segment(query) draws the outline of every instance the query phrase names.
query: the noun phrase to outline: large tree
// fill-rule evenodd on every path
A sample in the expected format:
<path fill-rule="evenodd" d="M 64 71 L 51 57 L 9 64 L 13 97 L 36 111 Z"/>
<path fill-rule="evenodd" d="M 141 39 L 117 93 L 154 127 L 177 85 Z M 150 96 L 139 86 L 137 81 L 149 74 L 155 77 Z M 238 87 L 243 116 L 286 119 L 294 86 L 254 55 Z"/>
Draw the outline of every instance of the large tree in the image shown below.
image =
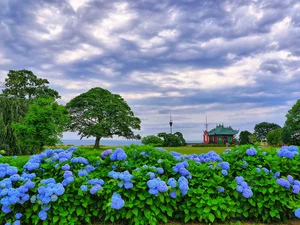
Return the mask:
<path fill-rule="evenodd" d="M 66 106 L 71 116 L 71 122 L 69 128 L 70 131 L 77 131 L 81 137 L 96 137 L 94 148 L 99 148 L 101 138 L 112 137 L 114 135 L 127 138 L 128 139 L 135 139 L 139 136 L 134 135 L 133 129 L 140 129 L 140 119 L 134 116 L 134 114 L 129 106 L 121 96 L 117 94 L 113 94 L 108 90 L 97 87 L 91 89 L 87 92 L 81 94 L 70 101 Z"/>
<path fill-rule="evenodd" d="M 254 133 L 256 137 L 256 139 L 262 141 L 262 140 L 266 140 L 266 137 L 269 131 L 274 130 L 278 128 L 282 128 L 280 126 L 274 123 L 262 122 L 263 123 L 256 124 L 254 128 Z"/>
<path fill-rule="evenodd" d="M 7 155 L 13 155 L 26 154 L 30 153 L 28 150 L 19 144 L 17 139 L 13 132 L 12 123 L 22 121 L 27 111 L 28 106 L 28 102 L 23 99 L 19 99 L 11 98 L 0 95 L 0 150 L 5 150 Z"/>
<path fill-rule="evenodd" d="M 285 123 L 283 135 L 284 135 L 284 142 L 285 142 L 289 144 L 300 145 L 300 98 L 296 103 L 288 112 L 286 116 L 286 121 Z"/>
<path fill-rule="evenodd" d="M 8 76 L 5 80 L 4 86 L 3 95 L 12 97 L 31 99 L 44 96 L 47 96 L 55 98 L 55 99 L 60 98 L 58 92 L 48 87 L 49 81 L 46 79 L 39 78 L 35 75 L 34 75 L 32 71 L 26 70 L 17 70 L 19 71 L 10 70 L 7 76 Z"/>
<path fill-rule="evenodd" d="M 241 131 L 240 135 L 239 136 L 239 140 L 240 144 L 249 144 L 251 143 L 249 137 L 251 134 L 250 132 L 246 130 L 247 131 Z"/>
<path fill-rule="evenodd" d="M 12 125 L 14 132 L 21 144 L 36 151 L 41 150 L 44 145 L 54 145 L 59 143 L 61 137 L 63 132 L 66 128 L 69 122 L 70 118 L 66 109 L 63 105 L 59 105 L 53 98 L 48 97 L 46 98 L 38 98 L 29 106 L 28 111 L 22 122 L 16 123 Z"/>

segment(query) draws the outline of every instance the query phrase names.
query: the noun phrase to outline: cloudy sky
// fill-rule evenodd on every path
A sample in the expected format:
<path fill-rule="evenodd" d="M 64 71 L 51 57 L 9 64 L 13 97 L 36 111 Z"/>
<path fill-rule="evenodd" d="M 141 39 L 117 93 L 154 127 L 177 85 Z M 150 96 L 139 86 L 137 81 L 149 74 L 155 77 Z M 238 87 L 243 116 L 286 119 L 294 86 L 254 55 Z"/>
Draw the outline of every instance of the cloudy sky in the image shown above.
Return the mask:
<path fill-rule="evenodd" d="M 187 140 L 201 140 L 206 115 L 211 129 L 218 123 L 223 123 L 237 129 L 253 131 L 254 124 L 265 121 L 283 125 L 286 113 L 300 96 L 300 2 L 296 0 L 258 0 L 254 1 L 234 0 L 126 0 L 0 0 L 0 81 L 4 81 L 9 70 L 29 69 L 39 77 L 47 78 L 54 89 L 58 90 L 62 97 L 60 103 L 64 104 L 77 95 L 97 86 L 101 87 L 122 95 L 142 122 L 141 136 L 161 132 L 168 132 L 169 113 L 174 117 L 174 131 L 181 131 Z M 76 138 L 76 134 L 66 133 L 64 138 Z"/>

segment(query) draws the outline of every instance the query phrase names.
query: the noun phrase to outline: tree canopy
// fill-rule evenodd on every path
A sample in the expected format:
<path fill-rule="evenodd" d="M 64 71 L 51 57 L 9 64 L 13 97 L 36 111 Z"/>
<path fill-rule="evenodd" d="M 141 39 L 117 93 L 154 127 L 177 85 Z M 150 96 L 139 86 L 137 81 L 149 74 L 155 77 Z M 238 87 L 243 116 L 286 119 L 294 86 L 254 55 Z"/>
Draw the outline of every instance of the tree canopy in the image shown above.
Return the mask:
<path fill-rule="evenodd" d="M 0 150 L 5 150 L 7 155 L 11 155 L 28 154 L 27 149 L 20 145 L 16 137 L 13 132 L 12 125 L 14 122 L 18 122 L 22 121 L 27 111 L 28 106 L 28 102 L 22 99 L 17 99 L 11 98 L 1 95 L 0 96 Z"/>
<path fill-rule="evenodd" d="M 161 132 L 160 134 L 159 132 L 157 136 L 163 140 L 162 146 L 165 147 L 171 147 L 180 146 L 184 146 L 186 143 L 185 139 L 183 137 L 182 133 L 178 132 L 177 132 L 173 134 L 168 134 L 164 132 Z"/>
<path fill-rule="evenodd" d="M 39 98 L 34 101 L 29 107 L 28 111 L 22 122 L 16 123 L 12 125 L 14 132 L 21 144 L 27 147 L 36 151 L 40 150 L 44 145 L 54 145 L 59 143 L 61 137 L 63 132 L 66 128 L 69 122 L 69 117 L 68 112 L 64 106 L 60 105 L 52 98 L 48 97 L 49 98 Z"/>
<path fill-rule="evenodd" d="M 5 80 L 3 95 L 7 96 L 20 98 L 25 99 L 31 99 L 44 96 L 47 96 L 55 98 L 55 99 L 60 98 L 58 92 L 48 87 L 47 84 L 49 84 L 48 80 L 46 79 L 39 78 L 35 75 L 34 75 L 32 71 L 26 70 L 17 70 L 19 71 L 10 70 L 7 76 L 8 76 Z"/>
<path fill-rule="evenodd" d="M 162 140 L 162 139 L 154 135 L 148 135 L 150 136 L 146 136 L 142 138 L 142 143 L 145 145 L 152 145 L 158 147 L 162 146 L 163 141 Z"/>
<path fill-rule="evenodd" d="M 247 131 L 241 131 L 239 136 L 239 140 L 240 144 L 249 144 L 251 143 L 249 137 L 251 134 L 250 132 L 246 130 Z"/>
<path fill-rule="evenodd" d="M 128 139 L 135 139 L 139 137 L 133 133 L 133 129 L 140 129 L 140 124 L 141 122 L 139 118 L 134 116 L 134 114 L 129 106 L 121 96 L 117 94 L 113 94 L 107 90 L 99 87 L 91 89 L 87 92 L 81 94 L 70 101 L 66 106 L 71 116 L 71 122 L 69 126 L 69 131 L 77 131 L 81 137 L 96 137 L 94 148 L 99 148 L 100 138 L 113 137 L 113 135 L 124 137 Z"/>
<path fill-rule="evenodd" d="M 267 142 L 272 145 L 282 145 L 282 133 L 283 129 L 281 128 L 277 128 L 277 129 L 269 131 L 269 134 L 268 132 L 266 139 L 267 137 Z"/>
<path fill-rule="evenodd" d="M 269 131 L 279 128 L 280 128 L 280 126 L 274 123 L 262 122 L 263 123 L 256 124 L 254 128 L 254 133 L 256 137 L 256 139 L 262 141 L 262 140 L 266 140 L 267 135 Z"/>
<path fill-rule="evenodd" d="M 300 145 L 300 98 L 292 107 L 288 112 L 286 116 L 286 120 L 283 133 L 283 138 L 285 143 L 289 144 Z"/>

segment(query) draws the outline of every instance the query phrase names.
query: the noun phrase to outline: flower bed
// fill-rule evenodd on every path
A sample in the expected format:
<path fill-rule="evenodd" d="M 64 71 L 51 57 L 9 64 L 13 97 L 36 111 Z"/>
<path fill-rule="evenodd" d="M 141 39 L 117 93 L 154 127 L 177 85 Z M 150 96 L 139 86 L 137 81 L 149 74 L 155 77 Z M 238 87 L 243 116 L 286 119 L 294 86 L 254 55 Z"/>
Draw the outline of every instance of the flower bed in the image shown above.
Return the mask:
<path fill-rule="evenodd" d="M 242 220 L 246 219 L 263 222 L 284 221 L 291 218 L 300 218 L 300 180 L 300 158 L 298 148 L 294 146 L 285 147 L 277 151 L 273 150 L 267 152 L 247 146 L 242 146 L 236 149 L 226 151 L 219 155 L 212 151 L 205 154 L 184 155 L 174 152 L 169 153 L 162 149 L 149 146 L 131 146 L 124 149 L 108 150 L 104 151 L 101 156 L 91 155 L 84 157 L 84 151 L 73 147 L 66 150 L 46 150 L 40 154 L 31 156 L 26 164 L 22 163 L 0 164 L 0 202 L 2 211 L 0 215 L 0 222 L 8 224 L 91 224 L 96 221 L 119 221 L 132 224 L 156 224 L 173 220 L 188 222 L 195 221 L 205 222 L 224 221 L 231 219 Z"/>

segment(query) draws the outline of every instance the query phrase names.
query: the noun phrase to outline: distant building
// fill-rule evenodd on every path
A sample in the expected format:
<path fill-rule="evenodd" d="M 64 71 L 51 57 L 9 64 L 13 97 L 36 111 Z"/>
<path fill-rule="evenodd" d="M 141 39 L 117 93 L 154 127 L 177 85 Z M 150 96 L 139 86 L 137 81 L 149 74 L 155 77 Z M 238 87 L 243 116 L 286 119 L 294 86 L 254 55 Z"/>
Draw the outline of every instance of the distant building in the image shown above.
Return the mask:
<path fill-rule="evenodd" d="M 205 130 L 203 136 L 203 140 L 205 144 L 211 143 L 218 144 L 224 144 L 228 143 L 231 144 L 235 142 L 234 137 L 239 131 L 238 130 L 234 130 L 231 126 L 225 128 L 223 124 L 221 125 L 222 124 L 218 125 L 213 129 L 209 131 Z"/>

